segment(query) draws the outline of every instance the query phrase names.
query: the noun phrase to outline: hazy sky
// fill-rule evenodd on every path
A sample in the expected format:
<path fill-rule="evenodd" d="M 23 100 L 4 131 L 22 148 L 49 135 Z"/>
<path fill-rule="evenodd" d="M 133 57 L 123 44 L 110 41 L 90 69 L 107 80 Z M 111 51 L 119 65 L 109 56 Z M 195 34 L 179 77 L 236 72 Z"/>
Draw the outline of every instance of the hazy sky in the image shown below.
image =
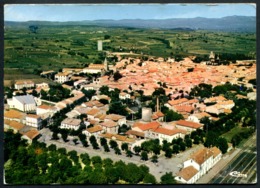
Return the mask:
<path fill-rule="evenodd" d="M 4 10 L 4 20 L 9 21 L 25 21 L 34 20 L 57 21 L 78 21 L 85 20 L 108 19 L 120 20 L 121 19 L 156 19 L 179 18 L 191 18 L 198 17 L 217 18 L 236 15 L 249 16 L 256 16 L 256 8 L 254 4 L 130 4 L 107 4 L 99 5 L 95 4 L 91 5 L 90 4 L 80 5 L 63 5 L 59 4 L 53 5 L 42 5 L 38 4 L 34 5 L 25 5 L 5 5 Z"/>

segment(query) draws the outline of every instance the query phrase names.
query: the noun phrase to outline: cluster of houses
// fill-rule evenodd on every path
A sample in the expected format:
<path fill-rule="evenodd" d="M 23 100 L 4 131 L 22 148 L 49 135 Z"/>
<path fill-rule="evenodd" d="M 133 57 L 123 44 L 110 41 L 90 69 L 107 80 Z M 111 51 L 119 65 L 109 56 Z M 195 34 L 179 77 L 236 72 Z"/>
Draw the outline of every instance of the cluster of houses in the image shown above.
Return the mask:
<path fill-rule="evenodd" d="M 121 90 L 119 97 L 121 100 L 132 99 L 135 97 L 130 95 L 131 91 L 142 90 L 144 95 L 152 95 L 155 89 L 160 87 L 161 83 L 165 83 L 166 87 L 164 87 L 166 93 L 171 99 L 164 105 L 170 109 L 183 115 L 184 120 L 165 122 L 165 116 L 159 109 L 158 99 L 156 109 L 142 108 L 142 119 L 131 123 L 127 122 L 126 117 L 118 114 L 108 114 L 109 104 L 104 104 L 99 101 L 105 98 L 109 103 L 111 99 L 105 95 L 96 95 L 86 102 L 77 105 L 66 114 L 66 118 L 61 123 L 60 128 L 78 130 L 82 124 L 87 127 L 81 132 L 88 136 L 94 135 L 98 138 L 103 137 L 109 139 L 116 140 L 119 144 L 128 143 L 131 149 L 137 141 L 158 138 L 161 144 L 165 140 L 170 142 L 174 139 L 183 138 L 188 134 L 198 129 L 203 129 L 204 125 L 200 122 L 203 117 L 208 117 L 216 121 L 216 116 L 222 113 L 231 113 L 231 109 L 235 105 L 233 101 L 229 100 L 222 96 L 218 96 L 205 99 L 202 101 L 195 98 L 190 100 L 185 97 L 194 86 L 200 83 L 208 83 L 214 86 L 228 82 L 238 84 L 238 78 L 244 77 L 243 82 L 247 87 L 252 87 L 248 82 L 248 80 L 256 77 L 256 68 L 254 63 L 251 68 L 245 69 L 234 65 L 224 66 L 208 66 L 201 64 L 194 65 L 190 59 L 186 58 L 182 61 L 178 63 L 171 61 L 166 62 L 162 61 L 143 61 L 129 58 L 120 60 L 115 67 L 124 76 L 116 82 L 110 77 L 102 74 L 109 69 L 106 59 L 103 64 L 92 64 L 88 67 L 83 69 L 74 69 L 64 68 L 63 71 L 56 74 L 52 71 L 44 72 L 44 75 L 54 74 L 54 81 L 71 90 L 73 97 L 54 103 L 49 101 L 45 101 L 40 98 L 33 97 L 30 93 L 35 86 L 38 93 L 42 90 L 48 91 L 49 87 L 47 83 L 35 84 L 31 81 L 22 81 L 16 82 L 14 86 L 16 90 L 13 97 L 7 100 L 9 110 L 5 110 L 4 117 L 4 124 L 5 130 L 12 129 L 16 132 L 22 133 L 24 138 L 30 141 L 39 136 L 38 130 L 42 128 L 42 124 L 43 120 L 50 120 L 53 115 L 68 106 L 86 97 L 80 90 L 81 88 L 97 90 L 104 85 L 108 86 L 110 91 L 116 88 Z M 183 168 L 177 175 L 176 180 L 185 183 L 194 183 L 221 159 L 221 152 L 216 148 L 205 148 L 196 153 L 188 160 L 184 162 Z M 101 73 L 101 77 L 91 82 L 82 77 L 76 75 L 81 72 L 85 73 L 94 74 Z M 132 128 L 123 135 L 118 134 L 119 127 L 125 124 Z M 25 87 L 28 93 L 25 95 L 15 95 Z M 74 81 L 74 87 L 63 84 L 68 81 Z M 193 68 L 192 72 L 186 70 L 189 68 Z M 239 97 L 250 97 L 248 96 L 236 96 Z"/>

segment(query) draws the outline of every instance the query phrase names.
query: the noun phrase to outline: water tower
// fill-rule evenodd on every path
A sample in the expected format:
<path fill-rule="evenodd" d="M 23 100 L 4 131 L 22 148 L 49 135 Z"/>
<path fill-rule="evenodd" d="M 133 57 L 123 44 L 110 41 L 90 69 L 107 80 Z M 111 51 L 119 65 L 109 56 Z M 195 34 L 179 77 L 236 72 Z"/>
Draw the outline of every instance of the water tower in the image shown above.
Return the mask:
<path fill-rule="evenodd" d="M 150 122 L 151 120 L 152 113 L 152 109 L 150 108 L 143 107 L 142 110 L 142 120 L 146 122 Z"/>
<path fill-rule="evenodd" d="M 102 40 L 98 40 L 97 47 L 98 47 L 98 51 L 102 51 L 103 49 L 102 44 Z"/>

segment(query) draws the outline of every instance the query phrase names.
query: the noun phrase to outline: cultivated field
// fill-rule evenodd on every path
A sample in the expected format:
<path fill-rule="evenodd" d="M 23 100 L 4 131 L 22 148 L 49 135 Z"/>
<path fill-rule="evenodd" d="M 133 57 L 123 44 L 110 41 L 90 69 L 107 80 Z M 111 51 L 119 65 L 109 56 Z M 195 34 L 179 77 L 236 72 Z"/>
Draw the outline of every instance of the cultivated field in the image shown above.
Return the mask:
<path fill-rule="evenodd" d="M 5 83 L 19 79 L 38 79 L 39 72 L 51 69 L 57 71 L 64 67 L 84 67 L 93 62 L 103 59 L 102 53 L 97 51 L 97 40 L 103 40 L 103 48 L 105 51 L 118 52 L 130 52 L 152 56 L 169 57 L 184 56 L 193 55 L 208 56 L 209 52 L 213 51 L 217 54 L 227 53 L 234 54 L 244 54 L 248 56 L 255 56 L 256 46 L 256 35 L 251 33 L 230 33 L 206 31 L 196 30 L 198 31 L 183 31 L 169 30 L 147 29 L 121 28 L 108 28 L 93 26 L 52 26 L 38 25 L 37 33 L 32 33 L 27 26 L 11 26 L 5 27 L 4 52 L 4 73 Z"/>

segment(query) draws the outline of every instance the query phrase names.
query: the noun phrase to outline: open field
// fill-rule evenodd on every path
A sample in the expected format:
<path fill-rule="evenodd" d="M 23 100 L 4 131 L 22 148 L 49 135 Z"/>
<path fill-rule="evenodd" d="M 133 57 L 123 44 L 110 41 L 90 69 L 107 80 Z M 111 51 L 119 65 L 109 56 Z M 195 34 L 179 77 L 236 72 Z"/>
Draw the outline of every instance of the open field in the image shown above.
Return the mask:
<path fill-rule="evenodd" d="M 228 142 L 231 142 L 232 137 L 235 135 L 237 135 L 242 132 L 246 132 L 244 131 L 249 129 L 246 127 L 237 126 L 235 127 L 228 132 L 222 135 L 223 137 L 227 139 Z"/>
<path fill-rule="evenodd" d="M 248 55 L 246 56 L 254 55 L 256 50 L 256 35 L 251 33 L 230 33 L 207 31 L 198 30 L 196 31 L 182 31 L 170 30 L 148 29 L 120 28 L 108 28 L 93 26 L 54 26 L 38 25 L 37 33 L 30 32 L 28 26 L 11 26 L 5 27 L 4 40 L 4 66 L 5 80 L 19 79 L 26 74 L 26 78 L 39 77 L 34 73 L 51 69 L 57 71 L 64 67 L 84 67 L 93 62 L 102 59 L 100 54 L 97 50 L 97 40 L 104 40 L 103 47 L 104 51 L 117 52 L 128 52 L 133 51 L 134 53 L 161 57 L 197 55 L 208 56 L 209 52 L 213 51 L 217 54 L 227 53 L 234 54 L 238 53 Z"/>

